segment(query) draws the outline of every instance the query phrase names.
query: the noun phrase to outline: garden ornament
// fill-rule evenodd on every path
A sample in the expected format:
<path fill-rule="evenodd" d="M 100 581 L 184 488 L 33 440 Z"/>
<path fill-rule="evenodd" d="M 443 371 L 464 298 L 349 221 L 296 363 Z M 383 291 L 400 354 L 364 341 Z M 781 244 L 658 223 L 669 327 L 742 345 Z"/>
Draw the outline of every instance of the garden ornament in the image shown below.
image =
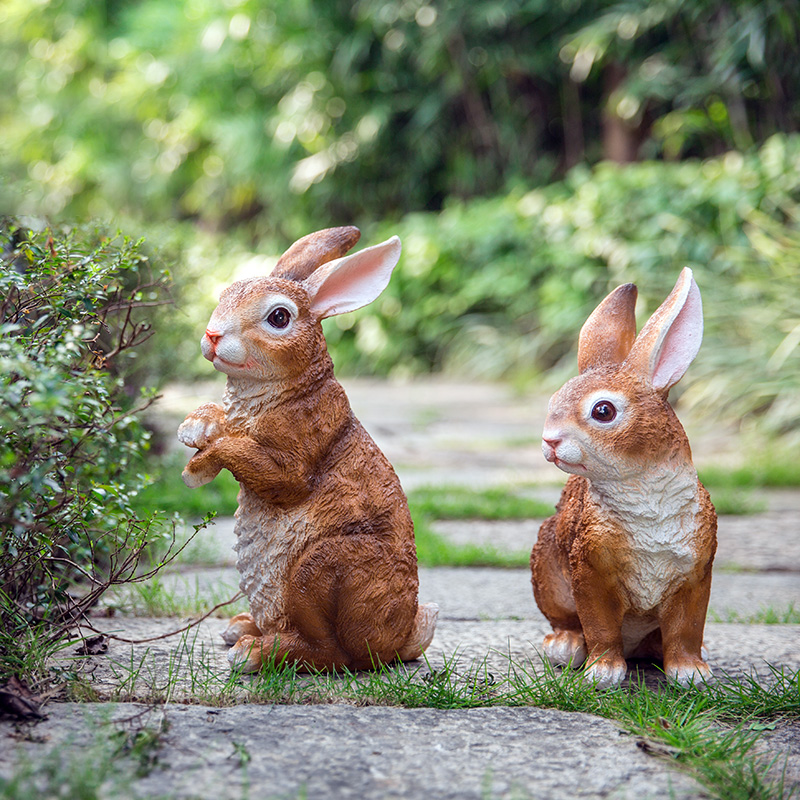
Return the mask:
<path fill-rule="evenodd" d="M 673 290 L 636 337 L 634 309 L 638 290 L 632 283 L 617 287 L 593 312 L 580 332 L 578 351 L 579 375 L 566 383 L 550 400 L 543 436 L 544 457 L 569 475 L 554 515 L 543 523 L 531 556 L 533 592 L 537 603 L 554 630 L 544 638 L 543 649 L 551 664 L 577 667 L 586 662 L 586 674 L 600 689 L 619 685 L 626 673 L 626 657 L 662 660 L 667 677 L 683 685 L 703 681 L 712 674 L 701 652 L 716 541 L 717 516 L 708 493 L 698 479 L 687 436 L 667 400 L 669 389 L 679 381 L 699 351 L 703 328 L 701 297 L 690 268 L 683 269 Z"/>
<path fill-rule="evenodd" d="M 208 483 L 223 469 L 228 469 L 240 484 L 235 530 L 240 586 L 249 599 L 250 613 L 235 615 L 222 634 L 233 666 L 252 673 L 267 659 L 297 663 L 301 669 L 367 668 L 396 660 L 416 660 L 432 640 L 439 607 L 434 604 L 418 605 L 418 575 L 413 526 L 405 496 L 392 466 L 354 416 L 343 388 L 335 379 L 320 320 L 367 305 L 385 289 L 402 250 L 398 237 L 346 256 L 361 235 L 354 226 L 320 230 L 299 240 L 280 258 L 269 277 L 238 281 L 223 292 L 200 344 L 204 357 L 228 377 L 222 404 L 204 404 L 186 418 L 177 431 L 181 443 L 197 449 L 183 472 L 184 483 L 193 488 Z"/>

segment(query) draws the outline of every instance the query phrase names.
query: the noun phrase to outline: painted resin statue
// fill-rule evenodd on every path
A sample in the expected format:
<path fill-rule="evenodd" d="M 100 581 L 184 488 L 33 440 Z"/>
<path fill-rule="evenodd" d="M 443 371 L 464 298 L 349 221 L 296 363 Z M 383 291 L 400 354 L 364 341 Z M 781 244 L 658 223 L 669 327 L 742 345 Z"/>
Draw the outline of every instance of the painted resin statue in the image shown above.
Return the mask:
<path fill-rule="evenodd" d="M 200 345 L 204 356 L 228 376 L 222 404 L 204 404 L 183 421 L 177 433 L 181 443 L 197 449 L 183 472 L 184 483 L 193 488 L 209 482 L 223 469 L 228 469 L 241 485 L 235 525 L 240 585 L 250 601 L 250 613 L 235 616 L 223 633 L 231 663 L 247 672 L 259 670 L 263 659 L 287 660 L 307 669 L 367 668 L 394 660 L 416 660 L 432 640 L 438 609 L 435 604 L 418 605 L 418 575 L 413 527 L 404 493 L 392 467 L 353 414 L 344 390 L 335 379 L 320 320 L 367 305 L 385 289 L 402 250 L 397 237 L 345 257 L 361 236 L 357 228 L 345 227 L 321 230 L 297 241 L 280 259 L 269 277 L 236 282 L 223 292 Z"/>
<path fill-rule="evenodd" d="M 545 458 L 570 475 L 554 515 L 543 523 L 531 556 L 533 590 L 537 604 L 554 629 L 544 640 L 544 653 L 553 665 L 586 665 L 586 674 L 601 688 L 617 686 L 627 673 L 626 657 L 662 660 L 667 677 L 685 685 L 706 679 L 711 672 L 701 653 L 716 541 L 717 516 L 708 493 L 698 479 L 686 434 L 667 400 L 668 390 L 680 380 L 699 350 L 703 328 L 701 297 L 690 269 L 683 269 L 674 289 L 636 338 L 634 308 L 638 291 L 632 283 L 617 287 L 595 310 L 580 331 L 578 354 L 579 376 L 570 380 L 551 398 L 542 438 Z"/>

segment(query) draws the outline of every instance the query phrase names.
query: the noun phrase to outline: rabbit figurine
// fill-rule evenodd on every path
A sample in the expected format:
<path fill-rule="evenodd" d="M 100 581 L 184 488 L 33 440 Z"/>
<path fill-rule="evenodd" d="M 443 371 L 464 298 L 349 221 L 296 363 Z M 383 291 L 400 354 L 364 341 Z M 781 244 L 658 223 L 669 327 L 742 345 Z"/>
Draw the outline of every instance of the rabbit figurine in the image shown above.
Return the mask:
<path fill-rule="evenodd" d="M 667 400 L 668 390 L 680 380 L 699 350 L 703 328 L 701 297 L 691 271 L 685 267 L 670 294 L 636 337 L 635 308 L 637 293 L 635 284 L 620 285 L 598 306 L 581 329 L 578 350 L 579 375 L 566 383 L 550 400 L 543 433 L 543 453 L 548 461 L 570 474 L 554 514 L 542 524 L 530 558 L 535 601 L 554 629 L 543 641 L 545 655 L 553 665 L 586 665 L 586 674 L 600 689 L 619 685 L 626 673 L 628 656 L 661 660 L 667 677 L 683 685 L 709 678 L 711 672 L 701 653 L 716 542 L 717 514 L 694 468 L 688 438 Z"/>
<path fill-rule="evenodd" d="M 184 483 L 193 488 L 209 482 L 223 469 L 228 469 L 240 484 L 235 530 L 240 586 L 249 599 L 251 613 L 235 615 L 222 634 L 231 664 L 248 672 L 257 671 L 265 660 L 296 662 L 301 669 L 366 668 L 398 659 L 416 660 L 432 640 L 439 607 L 434 604 L 418 605 L 418 577 L 413 525 L 401 485 L 389 462 L 354 416 L 342 386 L 335 379 L 320 320 L 365 306 L 384 290 L 402 251 L 398 237 L 346 256 L 361 235 L 354 226 L 322 230 L 300 239 L 281 257 L 269 277 L 238 281 L 223 291 L 201 343 L 202 355 L 228 376 L 222 404 L 204 404 L 187 417 L 178 430 L 178 439 L 196 450 L 183 471 Z"/>

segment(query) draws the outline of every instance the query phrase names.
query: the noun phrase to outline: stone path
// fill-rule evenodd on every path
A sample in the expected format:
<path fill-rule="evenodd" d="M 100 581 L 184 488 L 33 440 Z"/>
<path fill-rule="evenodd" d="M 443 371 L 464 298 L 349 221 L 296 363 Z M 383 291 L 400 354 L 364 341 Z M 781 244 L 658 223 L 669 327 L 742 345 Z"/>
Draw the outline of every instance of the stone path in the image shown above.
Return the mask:
<path fill-rule="evenodd" d="M 169 703 L 153 708 L 139 704 L 49 704 L 48 719 L 35 727 L 35 741 L 12 741 L 13 723 L 0 720 L 0 776 L 27 757 L 34 764 L 48 751 L 79 755 L 110 730 L 166 724 L 153 773 L 126 784 L 125 790 L 142 797 L 285 798 L 591 798 L 702 797 L 701 787 L 663 758 L 654 758 L 609 720 L 537 708 L 500 708 L 447 711 L 341 705 L 242 705 L 226 708 Z M 505 387 L 430 381 L 400 386 L 360 381 L 346 383 L 356 413 L 396 466 L 405 487 L 453 484 L 476 486 L 511 483 L 534 484 L 537 495 L 554 503 L 562 477 L 541 456 L 538 439 L 546 401 L 518 396 Z M 768 625 L 724 621 L 746 619 L 765 609 L 800 608 L 800 496 L 794 493 L 769 493 L 766 511 L 753 517 L 722 517 L 711 604 L 712 616 L 705 633 L 710 660 L 718 675 L 769 674 L 769 666 L 800 668 L 800 625 Z M 420 600 L 437 602 L 442 610 L 437 633 L 418 675 L 450 665 L 467 672 L 476 662 L 500 677 L 508 672 L 509 659 L 519 665 L 539 666 L 538 648 L 548 626 L 533 602 L 527 569 L 420 569 Z M 135 693 L 142 697 L 166 685 L 170 671 L 181 673 L 174 685 L 179 696 L 213 675 L 223 683 L 229 670 L 219 635 L 222 620 L 209 618 L 187 634 L 140 645 L 113 643 L 108 653 L 90 659 L 92 685 L 102 694 L 111 694 L 136 673 Z M 236 592 L 238 576 L 232 564 L 232 520 L 219 520 L 212 531 L 202 533 L 205 567 L 186 565 L 163 579 L 175 596 L 222 599 Z M 510 552 L 529 551 L 540 521 L 438 523 L 438 532 L 454 542 L 488 543 Z M 156 636 L 178 628 L 177 620 L 122 617 L 102 621 L 102 629 L 132 639 Z M 764 744 L 786 757 L 788 781 L 800 786 L 800 725 L 781 725 Z M 697 462 L 717 463 L 736 458 L 736 440 L 720 434 L 693 433 L 688 423 Z M 168 393 L 160 411 L 175 427 L 185 411 L 220 395 L 220 386 Z M 644 677 L 657 681 L 657 673 L 650 667 Z M 109 796 L 128 796 L 117 787 Z"/>

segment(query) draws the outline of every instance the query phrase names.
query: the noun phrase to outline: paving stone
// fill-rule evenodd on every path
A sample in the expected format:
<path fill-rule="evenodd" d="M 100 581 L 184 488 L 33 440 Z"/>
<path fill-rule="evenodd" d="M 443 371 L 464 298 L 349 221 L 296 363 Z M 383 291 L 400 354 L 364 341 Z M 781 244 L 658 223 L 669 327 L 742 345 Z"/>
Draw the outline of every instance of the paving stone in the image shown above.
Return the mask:
<path fill-rule="evenodd" d="M 517 798 L 622 798 L 703 797 L 700 787 L 666 760 L 649 756 L 612 722 L 587 715 L 534 708 L 451 710 L 329 706 L 240 706 L 216 709 L 168 704 L 150 710 L 138 704 L 121 704 L 113 708 L 83 704 L 61 704 L 50 707 L 50 718 L 36 727 L 36 736 L 49 739 L 45 744 L 26 742 L 0 748 L 0 774 L 8 772 L 12 758 L 21 752 L 32 761 L 42 760 L 44 751 L 57 751 L 62 758 L 77 757 L 100 736 L 108 736 L 115 728 L 159 730 L 166 719 L 155 770 L 125 788 L 140 797 L 274 798 L 385 800 L 419 797 L 453 800 Z M 7 725 L 0 723 L 0 736 L 8 735 Z"/>
<path fill-rule="evenodd" d="M 252 704 L 230 708 L 158 704 L 170 724 L 158 753 L 158 770 L 131 785 L 138 796 L 239 798 L 246 780 L 262 797 L 377 798 L 424 796 L 433 798 L 506 797 L 701 797 L 699 787 L 664 761 L 648 757 L 612 723 L 589 716 L 532 708 L 496 708 L 465 711 L 452 710 L 344 707 L 340 705 L 265 706 Z M 108 653 L 83 660 L 90 685 L 113 698 L 115 692 L 164 701 L 166 687 L 171 686 L 175 700 L 189 692 L 202 701 L 204 690 L 217 697 L 229 676 L 226 649 L 218 636 L 224 621 L 209 618 L 190 632 L 137 645 L 113 641 Z M 541 668 L 536 647 L 547 629 L 543 619 L 455 619 L 444 616 L 425 661 L 405 666 L 418 682 L 431 671 L 452 670 L 458 680 L 502 681 L 511 668 L 529 676 Z M 90 720 L 131 719 L 143 726 L 147 705 L 50 704 L 47 709 L 50 718 L 32 731 L 35 742 L 11 742 L 19 727 L 0 720 L 0 774 L 8 775 L 21 758 L 37 763 L 52 748 L 64 758 L 77 757 L 104 732 Z M 771 673 L 766 663 L 795 670 L 800 666 L 800 626 L 709 624 L 705 635 L 712 665 L 720 679 L 755 674 L 766 680 Z M 800 726 L 781 724 L 762 741 L 763 750 L 785 761 L 787 786 L 800 783 Z M 175 619 L 122 618 L 106 621 L 103 627 L 127 638 L 153 637 L 175 630 Z M 642 669 L 645 680 L 658 679 L 654 669 Z"/>
<path fill-rule="evenodd" d="M 742 569 L 760 571 L 797 572 L 800 585 L 800 509 L 788 508 L 745 516 L 720 516 L 718 524 L 718 546 L 714 569 Z M 472 544 L 493 547 L 504 552 L 529 552 L 536 540 L 542 520 L 444 520 L 435 523 L 434 530 L 456 545 Z"/>

